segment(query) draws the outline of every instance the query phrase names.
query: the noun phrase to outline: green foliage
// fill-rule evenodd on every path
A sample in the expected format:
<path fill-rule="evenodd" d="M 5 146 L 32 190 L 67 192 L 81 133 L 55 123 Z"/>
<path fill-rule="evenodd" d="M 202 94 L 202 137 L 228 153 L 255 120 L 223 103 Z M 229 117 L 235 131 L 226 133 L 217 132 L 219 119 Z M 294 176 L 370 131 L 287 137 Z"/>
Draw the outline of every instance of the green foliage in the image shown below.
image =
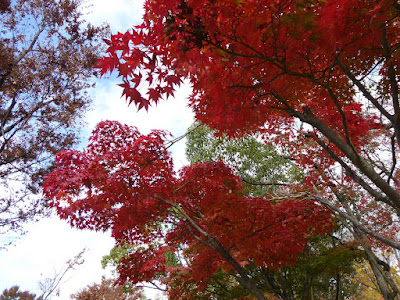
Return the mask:
<path fill-rule="evenodd" d="M 242 179 L 245 187 L 249 189 L 251 195 L 256 196 L 263 196 L 274 188 L 288 184 L 301 182 L 302 178 L 302 171 L 294 165 L 288 154 L 283 148 L 279 149 L 273 145 L 268 145 L 264 143 L 256 136 L 246 136 L 239 138 L 229 138 L 225 136 L 217 138 L 214 133 L 208 126 L 194 124 L 188 132 L 186 146 L 186 154 L 190 164 L 206 161 L 222 161 L 233 168 Z"/>
<path fill-rule="evenodd" d="M 172 290 L 178 291 L 179 295 L 172 294 L 172 299 L 188 300 L 193 299 L 201 300 L 216 299 L 220 300 L 241 299 L 245 299 L 250 294 L 248 290 L 241 285 L 239 285 L 233 275 L 223 271 L 217 271 L 210 278 L 206 287 L 202 289 L 192 280 L 185 278 L 176 277 L 174 282 L 171 286 Z"/>
<path fill-rule="evenodd" d="M 328 236 L 315 236 L 309 243 L 297 263 L 293 268 L 286 270 L 291 273 L 293 280 L 292 284 L 297 295 L 296 299 L 302 299 L 312 294 L 318 298 L 322 298 L 328 295 L 333 299 L 337 296 L 341 299 L 346 299 L 350 296 L 354 295 L 355 291 L 354 285 L 352 285 L 352 279 L 355 274 L 354 264 L 364 261 L 364 252 L 360 250 L 357 246 L 351 243 L 345 244 L 340 244 L 335 239 Z"/>
<path fill-rule="evenodd" d="M 131 245 L 127 243 L 124 244 L 119 246 L 113 247 L 108 255 L 103 256 L 102 261 L 101 259 L 102 268 L 106 268 L 108 266 L 115 268 L 117 267 L 120 261 L 136 248 L 134 245 Z"/>
<path fill-rule="evenodd" d="M 182 267 L 182 263 L 180 262 L 179 258 L 175 253 L 171 251 L 166 251 L 164 255 L 166 260 L 166 265 L 170 267 Z"/>

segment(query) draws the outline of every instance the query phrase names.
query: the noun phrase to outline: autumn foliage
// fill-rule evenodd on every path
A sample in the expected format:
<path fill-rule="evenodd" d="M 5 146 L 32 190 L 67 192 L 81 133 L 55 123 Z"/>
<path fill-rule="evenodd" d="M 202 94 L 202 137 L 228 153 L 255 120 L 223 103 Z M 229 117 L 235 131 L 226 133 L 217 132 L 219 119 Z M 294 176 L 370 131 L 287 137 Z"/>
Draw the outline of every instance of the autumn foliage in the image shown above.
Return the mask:
<path fill-rule="evenodd" d="M 140 109 L 174 94 L 174 88 L 182 83 L 182 78 L 189 78 L 194 88 L 190 102 L 198 120 L 235 135 L 242 131 L 250 132 L 262 128 L 269 120 L 276 127 L 283 124 L 275 119 L 285 118 L 285 122 L 290 122 L 294 113 L 308 106 L 319 118 L 330 117 L 329 125 L 345 116 L 350 126 L 347 131 L 353 134 L 354 125 L 358 124 L 357 128 L 366 131 L 376 122 L 373 117 L 367 118 L 359 116 L 362 105 L 349 101 L 356 90 L 342 69 L 342 64 L 355 76 L 368 74 L 383 55 L 381 38 L 384 22 L 389 19 L 385 35 L 388 39 L 396 41 L 398 29 L 393 18 L 396 13 L 395 1 L 328 1 L 184 1 L 146 1 L 144 23 L 125 33 L 114 34 L 109 41 L 108 55 L 101 59 L 98 65 L 102 73 L 116 70 L 123 80 L 124 95 Z M 346 132 L 342 121 L 333 126 L 343 137 Z M 145 96 L 138 89 L 140 83 L 146 83 L 149 87 Z M 377 71 L 384 73 L 386 66 L 381 64 Z M 394 58 L 392 64 L 398 61 Z"/>
<path fill-rule="evenodd" d="M 311 186 L 327 185 L 328 189 L 318 191 L 332 205 L 338 194 L 353 191 L 368 201 L 376 201 L 393 212 L 400 209 L 396 167 L 400 133 L 397 74 L 398 62 L 398 5 L 396 1 L 146 1 L 144 22 L 125 33 L 114 34 L 108 42 L 108 54 L 99 61 L 98 67 L 103 73 L 116 71 L 122 79 L 123 95 L 140 109 L 174 94 L 174 90 L 187 78 L 191 82 L 193 90 L 189 103 L 196 115 L 196 119 L 220 131 L 232 136 L 256 131 L 263 132 L 266 141 L 287 144 L 298 164 L 310 171 L 307 181 Z M 400 244 L 390 243 L 395 248 Z M 145 87 L 146 94 L 140 92 Z"/>
<path fill-rule="evenodd" d="M 21 291 L 19 286 L 14 286 L 12 287 L 4 290 L 0 296 L 0 300 L 18 299 L 23 300 L 34 300 L 36 299 L 36 295 L 31 293 L 27 291 Z"/>
<path fill-rule="evenodd" d="M 255 198 L 244 195 L 240 179 L 221 162 L 199 163 L 182 169 L 178 175 L 174 173 L 171 157 L 164 145 L 166 132 L 154 131 L 147 135 L 141 135 L 136 128 L 115 122 L 108 121 L 98 124 L 85 151 L 65 151 L 58 154 L 57 161 L 59 166 L 47 179 L 44 187 L 46 196 L 53 199 L 52 205 L 56 207 L 59 215 L 76 227 L 111 231 L 118 244 L 128 243 L 142 246 L 121 261 L 119 269 L 121 283 L 127 281 L 134 283 L 152 280 L 156 275 L 175 271 L 166 264 L 165 252 L 177 252 L 181 247 L 189 257 L 194 280 L 206 284 L 209 277 L 219 269 L 229 270 L 235 268 L 219 252 L 227 255 L 239 265 L 247 265 L 250 259 L 257 266 L 267 266 L 274 269 L 295 263 L 298 256 L 303 250 L 309 236 L 323 233 L 331 228 L 330 215 L 324 208 L 304 198 L 273 202 L 266 198 Z"/>
<path fill-rule="evenodd" d="M 396 1 L 217 1 L 146 1 L 146 11 L 143 23 L 124 33 L 111 36 L 107 55 L 99 60 L 98 67 L 102 73 L 117 71 L 122 80 L 123 94 L 140 109 L 171 96 L 184 79 L 189 79 L 193 88 L 189 103 L 197 119 L 213 128 L 232 136 L 257 131 L 264 132 L 264 139 L 292 147 L 293 158 L 302 166 L 310 170 L 309 183 L 315 185 L 324 184 L 341 187 L 332 192 L 337 193 L 348 180 L 355 182 L 367 198 L 389 205 L 395 210 L 400 209 L 400 196 L 397 191 L 396 162 L 400 133 L 398 118 L 398 89 L 396 73 L 397 67 L 398 7 Z M 342 167 L 345 177 L 333 170 L 338 166 Z M 391 157 L 387 162 L 385 152 Z M 297 126 L 300 122 L 309 126 Z M 351 185 L 345 189 L 354 190 Z"/>
<path fill-rule="evenodd" d="M 107 279 L 103 277 L 100 283 L 92 284 L 82 289 L 78 292 L 71 295 L 71 299 L 78 300 L 96 300 L 100 299 L 109 300 L 135 300 L 146 299 L 143 294 L 141 290 L 134 290 L 124 291 L 122 286 L 118 286 L 113 279 Z"/>
<path fill-rule="evenodd" d="M 165 133 L 157 131 L 145 137 L 131 129 L 122 131 L 117 123 L 103 123 L 97 128 L 86 152 L 64 152 L 58 156 L 60 167 L 48 180 L 45 193 L 53 198 L 61 216 L 82 228 L 105 229 L 111 227 L 118 241 L 152 243 L 124 262 L 120 270 L 122 278 L 147 280 L 158 272 L 166 272 L 162 256 L 178 241 L 199 254 L 191 262 L 198 280 L 206 279 L 205 266 L 211 271 L 233 267 L 240 275 L 239 282 L 252 290 L 241 265 L 248 259 L 273 268 L 293 263 L 310 233 L 321 233 L 329 226 L 323 207 L 327 207 L 338 217 L 366 254 L 384 299 L 394 299 L 398 291 L 385 265 L 375 253 L 384 246 L 400 249 L 397 234 L 400 209 L 398 158 L 400 141 L 399 68 L 399 3 L 393 0 L 335 1 L 301 0 L 294 1 L 238 0 L 147 0 L 143 23 L 124 33 L 117 33 L 107 40 L 107 54 L 97 62 L 100 73 L 117 72 L 122 81 L 120 85 L 127 100 L 142 109 L 174 95 L 177 88 L 187 79 L 193 88 L 189 103 L 197 120 L 217 130 L 219 135 L 238 136 L 257 132 L 265 142 L 279 145 L 290 151 L 290 157 L 307 173 L 304 183 L 283 190 L 289 194 L 282 203 L 267 194 L 265 198 L 249 198 L 242 190 L 240 180 L 223 163 L 201 163 L 185 168 L 177 175 L 173 174 L 171 161 L 163 145 Z M 115 152 L 113 146 L 134 147 L 134 152 Z M 110 126 L 116 133 L 116 139 L 101 133 Z M 141 266 L 143 273 L 136 270 L 128 262 Z M 173 223 L 166 230 L 160 224 Z M 290 245 L 290 251 L 279 251 Z M 104 143 L 95 142 L 104 136 Z M 105 155 L 101 160 L 95 155 Z"/>

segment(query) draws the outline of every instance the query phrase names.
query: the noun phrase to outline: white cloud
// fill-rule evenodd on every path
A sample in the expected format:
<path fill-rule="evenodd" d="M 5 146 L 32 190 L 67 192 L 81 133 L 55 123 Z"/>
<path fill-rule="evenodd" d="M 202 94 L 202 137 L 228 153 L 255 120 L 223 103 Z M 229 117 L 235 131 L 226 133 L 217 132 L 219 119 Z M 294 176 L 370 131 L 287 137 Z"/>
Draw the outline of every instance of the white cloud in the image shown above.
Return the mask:
<path fill-rule="evenodd" d="M 109 23 L 111 27 L 112 32 L 115 33 L 119 31 L 124 32 L 131 27 L 140 23 L 144 12 L 143 5 L 144 1 L 140 0 L 86 0 L 84 5 L 88 7 L 85 10 L 85 19 L 95 25 L 99 25 L 103 23 Z"/>
<path fill-rule="evenodd" d="M 143 108 L 138 113 L 136 108 L 133 104 L 129 106 L 124 98 L 121 98 L 122 92 L 122 88 L 117 86 L 118 80 L 117 81 L 98 84 L 98 88 L 94 89 L 94 95 L 95 101 L 93 109 L 87 115 L 86 121 L 91 129 L 101 120 L 118 120 L 123 123 L 131 125 L 137 126 L 140 131 L 144 132 L 148 132 L 152 129 L 164 129 L 169 131 L 174 134 L 181 134 L 185 132 L 187 128 L 182 128 L 187 125 L 190 125 L 193 119 L 193 115 L 191 111 L 187 106 L 187 98 L 190 92 L 190 88 L 185 85 L 179 90 L 176 97 L 166 100 L 161 100 L 157 106 L 150 107 L 147 113 Z"/>

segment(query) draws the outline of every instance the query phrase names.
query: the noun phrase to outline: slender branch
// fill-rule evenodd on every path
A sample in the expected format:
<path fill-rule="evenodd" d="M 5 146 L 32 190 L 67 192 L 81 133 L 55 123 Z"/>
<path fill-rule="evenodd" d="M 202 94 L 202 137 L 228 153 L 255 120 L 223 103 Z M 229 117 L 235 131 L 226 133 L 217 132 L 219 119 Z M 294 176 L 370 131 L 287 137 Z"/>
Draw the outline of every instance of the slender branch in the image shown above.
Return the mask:
<path fill-rule="evenodd" d="M 163 202 L 172 206 L 181 217 L 185 220 L 201 235 L 206 238 L 207 241 L 205 241 L 198 236 L 194 234 L 194 238 L 198 240 L 205 245 L 220 254 L 235 270 L 240 276 L 237 277 L 238 282 L 247 288 L 258 299 L 263 300 L 267 300 L 255 284 L 251 280 L 248 276 L 246 272 L 234 258 L 230 254 L 220 242 L 218 239 L 212 236 L 205 231 L 189 216 L 186 213 L 178 204 L 174 203 L 156 195 L 153 195 L 153 198 Z M 190 225 L 188 230 L 191 230 Z"/>
<path fill-rule="evenodd" d="M 286 186 L 290 184 L 287 183 L 272 183 L 252 182 L 249 181 L 244 178 L 241 178 L 242 181 L 246 183 L 251 185 L 262 186 Z"/>
<path fill-rule="evenodd" d="M 382 236 L 364 226 L 356 219 L 334 205 L 329 201 L 326 199 L 315 189 L 317 195 L 309 195 L 309 199 L 314 200 L 316 200 L 328 207 L 331 211 L 335 212 L 342 217 L 349 221 L 357 228 L 363 232 L 390 246 L 399 250 L 400 250 L 400 243 L 393 241 Z"/>
<path fill-rule="evenodd" d="M 385 56 L 389 79 L 393 104 L 395 115 L 393 125 L 398 145 L 400 146 L 400 115 L 399 94 L 399 88 L 397 82 L 396 75 L 396 71 L 393 62 L 392 55 L 389 43 L 387 38 L 386 27 L 383 26 L 381 39 L 383 51 Z"/>
<path fill-rule="evenodd" d="M 165 149 L 169 149 L 171 147 L 176 143 L 180 141 L 184 138 L 189 134 L 201 126 L 201 124 L 198 125 L 192 129 L 187 131 L 186 133 L 172 140 L 165 143 Z M 160 158 L 163 155 L 161 154 L 158 155 L 146 162 L 140 171 L 137 176 L 139 176 L 143 173 L 147 166 L 148 166 L 153 162 Z"/>
<path fill-rule="evenodd" d="M 340 114 L 342 119 L 342 123 L 345 134 L 345 138 L 348 145 L 352 148 L 354 153 L 357 153 L 356 149 L 350 139 L 349 131 L 347 123 L 347 119 L 345 114 L 342 108 L 339 103 L 337 96 L 333 93 L 332 89 L 329 86 L 328 91 L 329 95 L 330 93 L 331 98 L 334 102 Z"/>
<path fill-rule="evenodd" d="M 387 182 L 389 183 L 393 176 L 396 166 L 397 162 L 395 144 L 395 136 L 392 136 L 391 140 L 392 154 L 392 165 L 389 176 L 388 175 Z"/>
<path fill-rule="evenodd" d="M 176 203 L 174 203 L 156 195 L 153 195 L 153 199 L 154 198 L 167 204 L 171 206 L 175 209 L 176 209 L 179 214 L 187 221 L 202 235 L 207 238 L 210 238 L 209 234 L 200 227 L 193 219 L 188 216 L 184 210 Z"/>
<path fill-rule="evenodd" d="M 0 79 L 0 87 L 3 85 L 6 79 L 12 72 L 14 67 L 17 66 L 20 61 L 32 50 L 38 39 L 40 35 L 44 30 L 46 26 L 45 23 L 46 22 L 43 22 L 33 38 L 29 46 L 25 50 L 21 52 L 19 56 L 13 63 L 9 65 L 9 69 L 7 71 Z"/>
<path fill-rule="evenodd" d="M 288 114 L 295 117 L 317 129 L 344 154 L 347 158 L 383 192 L 392 201 L 391 205 L 400 209 L 400 194 L 376 172 L 369 162 L 364 159 L 347 144 L 343 140 L 343 139 L 328 126 L 316 116 L 314 115 L 309 107 L 305 107 L 302 113 L 293 109 L 293 108 L 289 106 L 285 100 L 280 97 L 277 99 L 286 105 Z"/>
<path fill-rule="evenodd" d="M 241 239 L 241 240 L 234 243 L 226 249 L 229 251 L 235 247 L 239 244 L 244 242 L 248 239 L 249 239 L 254 236 L 263 231 L 274 225 L 275 224 L 269 224 L 265 226 L 254 231 L 250 234 L 242 238 Z"/>
<path fill-rule="evenodd" d="M 386 197 L 374 189 L 362 178 L 355 173 L 348 164 L 347 164 L 330 149 L 328 145 L 327 145 L 320 139 L 315 135 L 313 134 L 306 134 L 307 137 L 310 137 L 318 143 L 329 155 L 343 167 L 346 173 L 346 175 L 353 179 L 356 182 L 363 188 L 378 201 L 380 201 L 384 202 L 393 206 L 393 205 L 388 197 Z M 400 216 L 400 210 L 398 213 L 399 213 Z"/>
<path fill-rule="evenodd" d="M 342 70 L 352 81 L 358 88 L 362 93 L 366 99 L 367 99 L 393 124 L 394 122 L 394 117 L 375 99 L 367 89 L 361 82 L 362 81 L 358 80 L 348 67 L 341 61 L 339 57 L 337 57 L 336 62 L 337 60 L 338 64 Z"/>
<path fill-rule="evenodd" d="M 1 133 L 4 138 L 6 132 L 5 132 L 4 128 L 5 124 L 9 118 L 13 109 L 15 106 L 17 102 L 16 99 L 17 95 L 15 93 L 10 104 L 1 122 Z"/>

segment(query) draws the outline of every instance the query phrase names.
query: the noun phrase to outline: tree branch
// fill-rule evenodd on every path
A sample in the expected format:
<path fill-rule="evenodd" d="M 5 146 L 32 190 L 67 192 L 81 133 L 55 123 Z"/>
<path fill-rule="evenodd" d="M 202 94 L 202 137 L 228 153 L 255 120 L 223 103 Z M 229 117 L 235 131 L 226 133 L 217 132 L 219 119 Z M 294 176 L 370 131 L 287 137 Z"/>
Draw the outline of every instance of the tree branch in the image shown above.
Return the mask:
<path fill-rule="evenodd" d="M 337 57 L 336 62 L 337 60 L 338 64 L 342 70 L 352 81 L 358 88 L 361 91 L 365 98 L 369 100 L 393 125 L 394 121 L 394 117 L 376 100 L 361 82 L 355 76 L 345 64 L 341 61 L 339 57 Z"/>
<path fill-rule="evenodd" d="M 399 250 L 400 250 L 400 243 L 393 241 L 382 236 L 360 224 L 359 221 L 345 212 L 341 210 L 326 199 L 315 189 L 317 195 L 309 195 L 309 199 L 314 200 L 316 200 L 323 204 L 331 210 L 347 220 L 348 220 L 357 228 L 363 232 L 390 246 Z"/>

